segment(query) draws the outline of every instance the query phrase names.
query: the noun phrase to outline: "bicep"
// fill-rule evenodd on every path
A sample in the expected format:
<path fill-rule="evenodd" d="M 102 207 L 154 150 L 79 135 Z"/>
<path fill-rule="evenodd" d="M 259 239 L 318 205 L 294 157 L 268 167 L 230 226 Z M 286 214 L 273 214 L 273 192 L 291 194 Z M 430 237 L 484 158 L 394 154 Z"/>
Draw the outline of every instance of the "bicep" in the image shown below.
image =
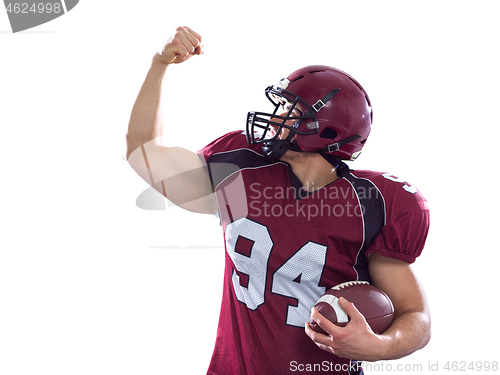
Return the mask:
<path fill-rule="evenodd" d="M 133 151 L 128 158 L 128 162 L 132 167 L 142 178 L 173 203 L 189 211 L 212 214 L 217 213 L 217 206 L 207 168 L 200 156 L 188 150 L 178 147 L 166 147 L 151 141 Z"/>
<path fill-rule="evenodd" d="M 385 292 L 389 297 L 393 303 L 396 317 L 409 312 L 420 312 L 430 317 L 428 304 L 423 286 L 418 280 L 410 264 L 403 261 L 386 257 L 374 253 L 369 256 L 369 271 L 372 284 Z"/>

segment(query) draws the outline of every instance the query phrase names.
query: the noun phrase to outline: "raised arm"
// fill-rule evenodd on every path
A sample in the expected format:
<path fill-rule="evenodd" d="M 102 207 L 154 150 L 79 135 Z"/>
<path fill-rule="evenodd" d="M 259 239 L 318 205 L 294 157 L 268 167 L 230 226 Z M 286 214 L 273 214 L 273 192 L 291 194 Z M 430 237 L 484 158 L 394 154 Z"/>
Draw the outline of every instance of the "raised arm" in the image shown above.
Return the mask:
<path fill-rule="evenodd" d="M 161 96 L 164 78 L 167 70 L 170 65 L 184 62 L 195 55 L 203 54 L 202 39 L 200 35 L 187 27 L 179 27 L 174 37 L 170 38 L 163 49 L 154 56 L 148 73 L 133 108 L 127 132 L 127 160 L 134 170 L 147 182 L 172 202 L 185 209 L 195 212 L 215 214 L 217 209 L 212 187 L 204 161 L 196 154 L 188 150 L 177 147 L 167 147 L 162 144 L 163 123 L 161 103 Z"/>

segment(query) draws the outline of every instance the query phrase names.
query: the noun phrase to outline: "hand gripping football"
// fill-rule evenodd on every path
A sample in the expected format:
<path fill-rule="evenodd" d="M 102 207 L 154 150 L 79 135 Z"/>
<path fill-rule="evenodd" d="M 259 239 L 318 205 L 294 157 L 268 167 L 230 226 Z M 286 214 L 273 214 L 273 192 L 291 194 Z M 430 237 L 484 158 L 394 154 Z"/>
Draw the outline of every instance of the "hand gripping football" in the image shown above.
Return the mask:
<path fill-rule="evenodd" d="M 391 300 L 384 292 L 367 282 L 361 281 L 350 281 L 333 287 L 320 297 L 315 306 L 322 315 L 336 325 L 343 327 L 348 323 L 350 319 L 346 313 L 339 305 L 339 298 L 343 297 L 354 304 L 358 311 L 362 314 L 373 331 L 378 334 L 382 333 L 391 325 L 394 318 L 394 309 Z M 326 333 L 312 318 L 310 322 L 310 327 L 317 332 Z"/>

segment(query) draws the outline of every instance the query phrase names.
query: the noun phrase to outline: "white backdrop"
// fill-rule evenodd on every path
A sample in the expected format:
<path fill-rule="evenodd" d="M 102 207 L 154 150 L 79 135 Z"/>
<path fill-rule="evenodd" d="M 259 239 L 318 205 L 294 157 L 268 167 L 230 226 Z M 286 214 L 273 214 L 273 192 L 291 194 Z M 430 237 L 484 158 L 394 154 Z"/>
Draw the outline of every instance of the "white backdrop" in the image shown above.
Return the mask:
<path fill-rule="evenodd" d="M 83 0 L 67 15 L 23 33 L 11 34 L 6 12 L 0 12 L 1 219 L 0 256 L 0 374 L 205 374 L 213 348 L 221 295 L 224 244 L 217 218 L 187 213 L 178 208 L 150 212 L 136 207 L 136 199 L 147 187 L 123 161 L 124 135 L 132 106 L 154 53 L 179 25 L 188 25 L 203 35 L 206 54 L 169 69 L 166 80 L 165 115 L 169 133 L 168 143 L 196 150 L 226 131 L 243 128 L 247 111 L 270 109 L 262 90 L 302 66 L 313 64 L 333 65 L 352 74 L 368 91 L 374 107 L 374 126 L 362 156 L 350 167 L 388 171 L 417 185 L 430 202 L 432 226 L 427 245 L 416 266 L 427 289 L 433 315 L 433 339 L 425 349 L 390 365 L 407 365 L 405 373 L 438 364 L 441 373 L 447 361 L 500 361 L 495 339 L 499 333 L 496 310 L 498 260 L 496 179 L 499 83 L 498 25 L 495 1 L 279 1 L 167 1 L 145 0 L 138 2 Z M 382 372 L 380 366 L 368 373 Z"/>

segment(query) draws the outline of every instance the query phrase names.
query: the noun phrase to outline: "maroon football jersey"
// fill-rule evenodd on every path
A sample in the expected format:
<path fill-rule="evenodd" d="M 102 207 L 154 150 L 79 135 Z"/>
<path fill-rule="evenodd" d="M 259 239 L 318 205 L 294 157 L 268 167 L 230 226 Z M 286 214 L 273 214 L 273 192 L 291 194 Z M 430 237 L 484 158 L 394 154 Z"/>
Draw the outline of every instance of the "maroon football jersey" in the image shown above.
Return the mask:
<path fill-rule="evenodd" d="M 201 152 L 205 158 L 216 193 L 226 246 L 224 288 L 216 343 L 208 374 L 228 375 L 245 374 L 252 375 L 267 374 L 278 375 L 299 372 L 311 374 L 337 373 L 348 374 L 359 374 L 358 362 L 339 358 L 318 348 L 304 332 L 304 326 L 316 301 L 328 288 L 347 281 L 360 280 L 369 282 L 368 257 L 371 252 L 412 263 L 419 256 L 423 248 L 429 225 L 429 216 L 426 201 L 414 186 L 390 174 L 367 171 L 346 171 L 339 179 L 312 193 L 305 191 L 287 163 L 281 162 L 271 163 L 262 154 L 260 145 L 248 145 L 245 135 L 240 131 L 227 134 L 208 145 Z"/>

